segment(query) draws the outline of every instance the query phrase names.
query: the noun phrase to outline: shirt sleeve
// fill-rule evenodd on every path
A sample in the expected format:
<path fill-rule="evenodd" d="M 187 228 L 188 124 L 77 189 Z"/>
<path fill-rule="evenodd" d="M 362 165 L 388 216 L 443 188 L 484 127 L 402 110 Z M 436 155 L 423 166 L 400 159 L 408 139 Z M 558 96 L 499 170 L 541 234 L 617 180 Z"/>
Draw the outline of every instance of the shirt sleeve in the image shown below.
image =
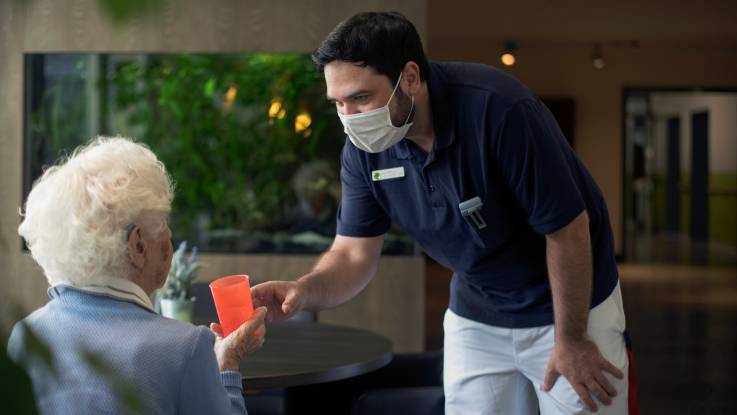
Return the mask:
<path fill-rule="evenodd" d="M 382 235 L 389 229 L 391 222 L 389 217 L 376 200 L 368 182 L 370 172 L 363 168 L 358 155 L 358 151 L 347 139 L 341 155 L 341 202 L 337 214 L 337 234 L 345 236 L 358 237 L 372 237 Z"/>
<path fill-rule="evenodd" d="M 551 113 L 540 101 L 526 100 L 517 103 L 507 111 L 494 149 L 498 164 L 510 190 L 515 196 L 519 205 L 526 211 L 528 224 L 539 234 L 546 235 L 554 232 L 567 225 L 585 209 L 585 203 L 572 172 L 569 158 L 574 156 L 571 149 Z"/>
<path fill-rule="evenodd" d="M 200 328 L 192 355 L 186 366 L 181 385 L 179 413 L 184 414 L 234 414 L 247 415 L 245 404 L 242 392 L 241 373 L 232 371 L 219 372 L 217 361 L 213 350 L 214 340 L 214 335 L 205 328 Z"/>

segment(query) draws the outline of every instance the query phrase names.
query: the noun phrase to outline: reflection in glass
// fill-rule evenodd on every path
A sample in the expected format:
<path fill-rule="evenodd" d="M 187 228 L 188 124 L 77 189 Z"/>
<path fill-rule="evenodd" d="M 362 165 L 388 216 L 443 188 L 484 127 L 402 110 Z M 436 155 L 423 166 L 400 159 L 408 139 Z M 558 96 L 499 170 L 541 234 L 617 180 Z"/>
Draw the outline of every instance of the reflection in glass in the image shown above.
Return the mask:
<path fill-rule="evenodd" d="M 176 193 L 171 220 L 175 240 L 186 239 L 203 251 L 316 253 L 328 248 L 335 233 L 335 216 L 340 198 L 339 161 L 345 138 L 334 108 L 325 99 L 324 81 L 307 54 L 26 54 L 25 146 L 25 192 L 43 168 L 95 135 L 121 135 L 135 138 L 149 145 L 165 164 L 176 182 Z M 400 232 L 393 231 L 386 239 L 385 253 L 410 254 L 414 251 L 412 240 Z"/>

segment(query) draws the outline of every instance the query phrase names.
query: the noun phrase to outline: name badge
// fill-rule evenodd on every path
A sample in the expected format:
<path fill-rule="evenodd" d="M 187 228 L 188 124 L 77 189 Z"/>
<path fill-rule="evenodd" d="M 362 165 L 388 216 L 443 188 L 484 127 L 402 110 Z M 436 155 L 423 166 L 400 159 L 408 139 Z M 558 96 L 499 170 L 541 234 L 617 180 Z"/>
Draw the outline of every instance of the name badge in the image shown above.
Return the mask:
<path fill-rule="evenodd" d="M 376 170 L 372 171 L 371 178 L 372 176 L 372 181 L 379 181 L 391 179 L 401 178 L 405 176 L 405 172 L 404 167 L 396 167 L 392 168 L 380 170 Z"/>

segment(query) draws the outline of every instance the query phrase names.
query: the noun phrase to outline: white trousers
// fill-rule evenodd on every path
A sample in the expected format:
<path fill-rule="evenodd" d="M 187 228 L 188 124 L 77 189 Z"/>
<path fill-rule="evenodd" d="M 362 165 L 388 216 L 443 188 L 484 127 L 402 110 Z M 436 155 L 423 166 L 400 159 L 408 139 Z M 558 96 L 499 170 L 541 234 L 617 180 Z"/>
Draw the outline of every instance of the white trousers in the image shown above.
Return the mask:
<path fill-rule="evenodd" d="M 549 415 L 556 414 L 589 414 L 568 381 L 561 375 L 549 392 L 540 391 L 540 387 L 544 380 L 546 368 L 554 346 L 554 325 L 531 328 L 511 329 L 492 326 L 464 318 L 447 309 L 444 320 L 444 386 L 446 415 L 531 414 Z M 597 415 L 627 414 L 628 392 L 628 361 L 624 338 L 625 320 L 619 283 L 608 298 L 590 311 L 587 330 L 590 337 L 596 344 L 604 357 L 621 370 L 625 376 L 621 381 L 608 373 L 604 372 L 617 391 L 617 395 L 609 406 L 605 406 L 591 395 L 598 407 Z"/>

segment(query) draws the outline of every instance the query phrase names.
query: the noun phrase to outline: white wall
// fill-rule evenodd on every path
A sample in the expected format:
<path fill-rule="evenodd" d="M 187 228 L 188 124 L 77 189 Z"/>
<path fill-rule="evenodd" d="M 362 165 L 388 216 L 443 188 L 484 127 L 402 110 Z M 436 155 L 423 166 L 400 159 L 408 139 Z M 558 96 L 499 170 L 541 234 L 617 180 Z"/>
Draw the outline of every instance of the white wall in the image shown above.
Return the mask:
<path fill-rule="evenodd" d="M 651 94 L 651 110 L 656 120 L 656 164 L 658 172 L 665 172 L 667 121 L 670 117 L 680 116 L 681 172 L 690 172 L 691 164 L 691 149 L 692 139 L 691 118 L 692 114 L 705 111 L 709 112 L 709 170 L 713 173 L 737 173 L 737 93 L 706 93 L 702 92 L 678 93 L 670 93 L 665 92 Z"/>
<path fill-rule="evenodd" d="M 593 1 L 576 0 L 561 2 L 538 0 L 506 1 L 430 0 L 428 4 L 428 51 L 431 59 L 479 62 L 500 67 L 499 56 L 505 40 L 516 40 L 519 44 L 517 65 L 507 70 L 541 96 L 572 97 L 576 102 L 575 149 L 603 191 L 611 216 L 617 252 L 622 252 L 622 193 L 623 87 L 687 87 L 692 86 L 737 87 L 737 1 L 708 0 L 697 2 L 615 0 Z M 594 42 L 602 42 L 601 50 L 607 64 L 603 70 L 595 70 L 590 63 Z M 631 47 L 631 40 L 638 40 L 639 48 Z"/>

